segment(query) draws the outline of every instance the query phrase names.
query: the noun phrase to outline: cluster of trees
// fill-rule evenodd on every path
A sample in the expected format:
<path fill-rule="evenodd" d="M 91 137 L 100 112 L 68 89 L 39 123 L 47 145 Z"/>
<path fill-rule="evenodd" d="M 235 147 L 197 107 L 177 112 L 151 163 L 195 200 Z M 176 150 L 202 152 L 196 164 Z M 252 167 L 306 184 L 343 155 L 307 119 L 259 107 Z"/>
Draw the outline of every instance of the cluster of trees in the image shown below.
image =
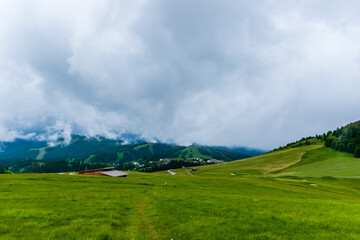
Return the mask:
<path fill-rule="evenodd" d="M 100 155 L 104 162 L 110 163 L 117 159 L 117 152 L 125 151 L 135 146 L 135 144 L 127 145 L 122 145 L 120 141 L 106 139 L 102 138 L 98 139 L 95 138 L 87 139 L 83 136 L 73 136 L 71 144 L 67 145 L 58 145 L 50 148 L 46 148 L 46 153 L 43 160 L 71 159 L 74 160 L 83 161 L 91 155 Z"/>
<path fill-rule="evenodd" d="M 158 164 L 156 163 L 148 164 L 145 166 L 140 168 L 136 168 L 136 171 L 143 172 L 151 172 L 162 171 L 171 169 L 175 169 L 183 167 L 183 166 L 188 167 L 199 166 L 203 164 L 197 162 L 193 162 L 182 160 L 174 160 L 166 164 Z M 121 170 L 129 170 L 134 169 L 134 165 L 133 165 L 130 163 L 126 163 L 124 164 L 120 164 L 120 165 L 116 167 L 116 169 Z"/>
<path fill-rule="evenodd" d="M 119 163 L 123 164 L 127 162 L 136 161 L 142 163 L 146 163 L 150 161 L 157 161 L 161 158 L 173 158 L 177 157 L 177 153 L 185 148 L 184 146 L 180 146 L 168 144 L 156 143 L 158 144 L 142 144 L 124 145 L 120 146 L 116 149 L 111 149 L 97 153 L 92 157 L 90 161 L 94 163 L 98 162 L 109 163 Z M 76 160 L 85 161 L 88 156 Z"/>
<path fill-rule="evenodd" d="M 324 141 L 322 135 L 316 135 L 315 137 L 311 136 L 304 138 L 301 139 L 297 141 L 293 142 L 290 143 L 285 146 L 281 146 L 271 151 L 270 152 L 278 150 L 282 150 L 302 146 L 314 144 L 316 144 L 322 141 Z"/>
<path fill-rule="evenodd" d="M 82 171 L 88 169 L 94 169 L 113 166 L 119 170 L 134 170 L 142 172 L 152 172 L 180 168 L 184 166 L 187 167 L 200 166 L 198 165 L 209 164 L 189 161 L 179 159 L 171 161 L 167 164 L 159 164 L 159 162 L 148 164 L 142 167 L 135 166 L 132 162 L 122 163 L 118 165 L 113 165 L 105 163 L 85 163 L 77 161 L 71 162 L 64 160 L 55 160 L 41 161 L 27 160 L 21 161 L 11 165 L 10 170 L 14 172 L 23 173 L 48 173 L 71 172 L 77 172 Z M 0 173 L 9 173 L 8 168 L 0 166 Z"/>
<path fill-rule="evenodd" d="M 30 173 L 47 173 L 70 172 L 75 172 L 82 171 L 88 169 L 95 169 L 109 166 L 109 164 L 101 163 L 83 163 L 78 161 L 72 162 L 68 162 L 64 160 L 58 160 L 40 161 L 28 160 L 24 160 L 12 165 L 10 168 L 13 172 Z"/>
<path fill-rule="evenodd" d="M 0 165 L 0 174 L 5 174 L 9 173 L 8 168 L 5 167 Z"/>
<path fill-rule="evenodd" d="M 231 150 L 211 147 L 199 146 L 195 146 L 201 155 L 197 154 L 189 154 L 185 151 L 186 147 L 169 144 L 155 143 L 157 144 L 140 144 L 128 146 L 124 146 L 125 150 L 121 152 L 117 151 L 117 152 L 110 151 L 96 154 L 92 159 L 91 157 L 91 162 L 118 163 L 122 164 L 126 168 L 126 162 L 136 161 L 142 164 L 146 164 L 151 161 L 157 161 L 162 158 L 181 158 L 185 160 L 188 158 L 199 157 L 205 157 L 203 155 L 208 156 L 211 158 L 219 159 L 229 161 L 245 158 L 250 156 L 240 153 Z M 78 161 L 85 161 L 86 158 L 82 158 Z"/>
<path fill-rule="evenodd" d="M 340 128 L 339 130 L 339 128 L 333 131 L 330 131 L 324 136 L 325 146 L 330 147 L 336 150 L 346 152 L 353 153 L 356 157 L 360 158 L 360 126 L 358 125 L 349 125 L 351 126 Z"/>
<path fill-rule="evenodd" d="M 229 161 L 246 158 L 250 157 L 250 156 L 245 154 L 233 151 L 228 149 L 218 148 L 211 147 L 211 148 L 206 147 L 202 146 L 199 146 L 198 149 L 201 154 L 205 155 L 210 156 L 215 159 L 220 159 L 225 161 Z"/>

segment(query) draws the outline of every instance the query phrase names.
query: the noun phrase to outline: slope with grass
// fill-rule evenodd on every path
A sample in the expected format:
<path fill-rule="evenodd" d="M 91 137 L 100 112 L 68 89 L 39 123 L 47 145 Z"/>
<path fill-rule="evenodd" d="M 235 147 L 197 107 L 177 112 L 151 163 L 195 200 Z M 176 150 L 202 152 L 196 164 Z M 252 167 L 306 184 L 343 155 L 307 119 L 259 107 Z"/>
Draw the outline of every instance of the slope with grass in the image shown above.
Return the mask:
<path fill-rule="evenodd" d="M 319 148 L 323 146 L 319 144 L 314 145 L 304 146 L 282 150 L 278 150 L 274 152 L 269 153 L 254 157 L 222 164 L 212 165 L 205 166 L 199 167 L 199 175 L 214 175 L 223 176 L 228 175 L 231 173 L 238 175 L 261 175 L 273 173 L 287 168 L 300 162 L 305 154 L 310 151 Z"/>
<path fill-rule="evenodd" d="M 311 176 L 315 177 L 320 176 L 358 177 L 360 177 L 360 159 L 353 156 L 353 154 L 336 151 L 319 144 L 316 145 L 304 146 L 283 150 L 279 150 L 266 154 L 251 158 L 215 165 L 211 165 L 199 167 L 198 174 L 204 176 L 225 176 L 230 174 L 235 175 L 242 176 L 257 175 L 261 176 L 265 175 L 284 176 Z"/>
<path fill-rule="evenodd" d="M 193 145 L 186 148 L 177 153 L 179 155 L 176 157 L 185 159 L 190 158 L 200 158 L 209 159 L 213 158 L 209 155 L 205 155 L 200 152 L 198 146 Z"/>
<path fill-rule="evenodd" d="M 302 161 L 288 168 L 281 171 L 281 175 L 311 176 L 331 176 L 354 177 L 360 177 L 360 159 L 353 156 L 353 154 L 342 152 L 336 151 L 332 149 L 325 147 L 320 147 L 322 148 L 314 149 L 309 151 L 302 157 Z"/>

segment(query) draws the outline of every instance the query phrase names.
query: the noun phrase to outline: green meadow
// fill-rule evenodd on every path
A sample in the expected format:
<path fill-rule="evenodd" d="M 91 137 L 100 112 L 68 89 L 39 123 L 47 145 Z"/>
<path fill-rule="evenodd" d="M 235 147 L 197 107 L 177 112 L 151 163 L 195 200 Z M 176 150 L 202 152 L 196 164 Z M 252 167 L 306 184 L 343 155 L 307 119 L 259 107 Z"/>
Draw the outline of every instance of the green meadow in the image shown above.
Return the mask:
<path fill-rule="evenodd" d="M 320 145 L 311 145 L 269 153 L 256 157 L 222 164 L 199 167 L 192 175 L 181 169 L 173 170 L 179 174 L 171 176 L 163 172 L 148 174 L 132 173 L 126 178 L 115 178 L 88 176 L 75 176 L 51 174 L 12 174 L 0 175 L 0 239 L 234 239 L 360 239 L 360 184 L 358 159 L 344 153 L 340 153 Z"/>

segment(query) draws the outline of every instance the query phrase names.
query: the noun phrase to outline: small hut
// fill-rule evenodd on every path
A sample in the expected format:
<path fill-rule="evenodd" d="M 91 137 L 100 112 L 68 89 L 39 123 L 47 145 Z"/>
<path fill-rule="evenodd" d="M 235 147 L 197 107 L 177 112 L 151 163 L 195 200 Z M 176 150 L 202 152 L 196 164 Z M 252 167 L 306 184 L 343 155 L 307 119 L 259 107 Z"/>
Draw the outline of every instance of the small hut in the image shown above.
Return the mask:
<path fill-rule="evenodd" d="M 128 173 L 122 172 L 114 169 L 114 167 L 108 167 L 104 168 L 94 169 L 82 171 L 79 172 L 79 175 L 91 175 L 100 176 L 117 177 L 127 177 Z"/>

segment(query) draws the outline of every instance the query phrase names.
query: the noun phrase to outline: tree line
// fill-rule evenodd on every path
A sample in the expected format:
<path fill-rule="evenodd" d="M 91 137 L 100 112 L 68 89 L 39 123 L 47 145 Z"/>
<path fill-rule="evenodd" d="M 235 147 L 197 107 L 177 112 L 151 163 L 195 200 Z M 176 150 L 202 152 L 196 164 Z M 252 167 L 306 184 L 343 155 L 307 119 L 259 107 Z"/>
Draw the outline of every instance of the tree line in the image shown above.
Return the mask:
<path fill-rule="evenodd" d="M 70 172 L 74 172 L 83 171 L 87 169 L 94 169 L 108 167 L 111 165 L 104 163 L 83 163 L 78 161 L 70 162 L 63 160 L 57 160 L 39 161 L 29 160 L 25 160 L 14 164 L 9 167 L 11 171 L 19 173 L 49 173 Z"/>
<path fill-rule="evenodd" d="M 355 157 L 360 158 L 360 122 L 356 122 L 345 127 L 338 128 L 333 131 L 329 131 L 321 135 L 311 136 L 306 138 L 302 138 L 301 140 L 287 144 L 286 146 L 282 146 L 272 151 L 287 149 L 301 146 L 306 145 L 316 144 L 324 141 L 326 147 L 329 147 L 335 150 L 354 154 Z"/>
<path fill-rule="evenodd" d="M 353 156 L 360 158 L 360 126 L 358 125 L 351 125 L 347 127 L 339 128 L 333 131 L 329 131 L 324 137 L 325 145 L 326 146 L 334 149 L 340 151 L 352 153 L 355 155 Z"/>
<path fill-rule="evenodd" d="M 8 174 L 9 173 L 8 168 L 0 165 L 0 174 Z"/>

